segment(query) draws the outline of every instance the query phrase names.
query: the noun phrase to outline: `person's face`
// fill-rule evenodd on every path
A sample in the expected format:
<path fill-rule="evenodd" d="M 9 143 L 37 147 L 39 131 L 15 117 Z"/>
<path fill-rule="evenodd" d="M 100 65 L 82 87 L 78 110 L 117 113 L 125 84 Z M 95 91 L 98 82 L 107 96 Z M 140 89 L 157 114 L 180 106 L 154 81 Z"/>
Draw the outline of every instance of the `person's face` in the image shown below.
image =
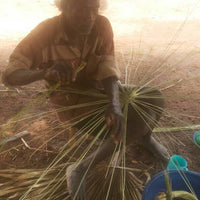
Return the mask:
<path fill-rule="evenodd" d="M 63 10 L 64 15 L 66 18 L 67 22 L 73 30 L 82 35 L 86 35 L 89 34 L 95 22 L 96 18 L 98 14 L 99 4 L 99 0 L 71 0 L 64 11 Z"/>

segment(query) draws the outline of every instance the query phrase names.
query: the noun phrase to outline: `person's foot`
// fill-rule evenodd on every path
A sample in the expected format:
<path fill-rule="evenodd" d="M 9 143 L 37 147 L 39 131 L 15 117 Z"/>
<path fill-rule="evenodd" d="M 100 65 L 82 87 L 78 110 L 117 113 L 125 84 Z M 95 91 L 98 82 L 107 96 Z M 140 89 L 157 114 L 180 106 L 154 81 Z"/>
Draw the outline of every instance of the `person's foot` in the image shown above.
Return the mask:
<path fill-rule="evenodd" d="M 67 189 L 70 195 L 73 199 L 74 200 L 85 200 L 85 192 L 86 176 L 85 171 L 78 166 L 77 168 L 76 165 L 77 164 L 73 164 L 69 166 L 66 171 L 67 187 Z"/>
<path fill-rule="evenodd" d="M 162 163 L 166 166 L 168 163 L 170 159 L 170 156 L 166 148 L 158 142 L 151 136 L 148 137 L 150 138 L 145 138 L 144 144 L 143 144 L 145 148 L 146 148 L 151 152 L 152 152 L 155 157 L 162 161 Z"/>

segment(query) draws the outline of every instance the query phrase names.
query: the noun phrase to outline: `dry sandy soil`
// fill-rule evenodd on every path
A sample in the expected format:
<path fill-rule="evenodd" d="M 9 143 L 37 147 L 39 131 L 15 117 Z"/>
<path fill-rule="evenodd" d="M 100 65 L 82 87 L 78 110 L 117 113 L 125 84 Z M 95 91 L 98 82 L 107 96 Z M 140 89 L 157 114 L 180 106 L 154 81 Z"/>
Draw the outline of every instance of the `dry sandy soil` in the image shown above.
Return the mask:
<path fill-rule="evenodd" d="M 184 23 L 180 21 L 162 21 L 162 22 L 146 19 L 129 22 L 129 26 L 137 27 L 137 31 L 130 32 L 125 34 L 115 32 L 116 53 L 118 64 L 123 74 L 121 80 L 124 83 L 125 77 L 126 66 L 129 66 L 128 71 L 134 79 L 133 84 L 142 85 L 146 83 L 150 80 L 155 79 L 149 84 L 152 86 L 158 86 L 163 92 L 166 97 L 166 109 L 170 113 L 164 113 L 160 124 L 165 127 L 172 127 L 200 125 L 200 41 L 200 21 L 196 20 L 191 20 Z M 54 158 L 58 149 L 68 140 L 65 133 L 48 143 L 32 156 L 34 149 L 39 147 L 45 141 L 52 136 L 49 130 L 58 124 L 55 114 L 43 118 L 39 117 L 16 123 L 9 127 L 5 130 L 4 125 L 16 116 L 22 111 L 25 106 L 30 105 L 39 94 L 39 92 L 34 90 L 42 90 L 44 87 L 42 81 L 19 89 L 7 89 L 4 85 L 0 83 L 1 94 L 0 95 L 0 117 L 1 131 L 0 138 L 3 139 L 7 138 L 14 134 L 27 129 L 31 134 L 23 139 L 28 143 L 27 147 L 22 140 L 9 143 L 3 147 L 0 159 L 0 168 L 39 168 L 46 167 L 50 161 Z M 178 154 L 184 157 L 188 162 L 188 168 L 193 171 L 200 172 L 200 149 L 196 146 L 192 140 L 192 135 L 196 130 L 191 129 L 187 131 L 178 131 L 170 133 L 158 134 L 161 140 L 168 148 L 171 155 Z M 0 37 L 0 71 L 4 70 L 7 64 L 9 55 L 23 36 L 18 36 L 17 38 L 7 37 Z M 38 114 L 53 109 L 46 98 L 43 101 L 30 109 L 30 113 Z M 39 0 L 35 6 L 42 6 Z M 138 70 L 136 76 L 133 75 L 137 68 Z M 4 152 L 7 148 L 12 150 Z"/>

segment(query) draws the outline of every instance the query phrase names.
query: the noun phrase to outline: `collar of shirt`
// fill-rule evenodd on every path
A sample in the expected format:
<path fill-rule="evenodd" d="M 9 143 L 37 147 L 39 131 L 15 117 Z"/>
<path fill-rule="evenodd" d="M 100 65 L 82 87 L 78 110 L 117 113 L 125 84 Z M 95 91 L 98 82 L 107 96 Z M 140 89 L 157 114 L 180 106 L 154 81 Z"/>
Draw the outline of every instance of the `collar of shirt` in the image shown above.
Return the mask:
<path fill-rule="evenodd" d="M 58 16 L 58 21 L 56 33 L 55 39 L 55 43 L 58 44 L 64 41 L 67 43 L 70 43 L 69 38 L 67 35 L 67 34 L 64 29 L 64 19 L 62 14 Z"/>
<path fill-rule="evenodd" d="M 78 56 L 80 56 L 81 55 L 81 51 L 78 47 L 74 46 L 72 42 L 70 40 L 67 34 L 66 27 L 64 27 L 64 20 L 65 20 L 63 15 L 61 14 L 59 17 L 55 39 L 55 44 L 59 45 L 60 44 L 64 45 L 68 45 L 71 50 Z M 83 50 L 82 55 L 83 57 L 84 59 L 93 48 L 97 41 L 97 28 L 95 23 L 93 28 L 88 36 L 87 36 L 85 44 Z"/>

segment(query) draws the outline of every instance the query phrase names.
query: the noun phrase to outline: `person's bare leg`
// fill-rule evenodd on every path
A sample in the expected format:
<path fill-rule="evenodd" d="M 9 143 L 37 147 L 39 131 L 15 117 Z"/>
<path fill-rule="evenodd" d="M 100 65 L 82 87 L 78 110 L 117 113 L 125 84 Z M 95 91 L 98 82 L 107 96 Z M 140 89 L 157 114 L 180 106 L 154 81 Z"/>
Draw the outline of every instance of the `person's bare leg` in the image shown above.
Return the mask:
<path fill-rule="evenodd" d="M 167 150 L 164 146 L 154 139 L 154 138 L 151 134 L 147 134 L 144 138 L 143 142 L 143 146 L 148 150 L 157 158 L 162 161 L 165 166 L 168 164 L 170 157 L 170 156 Z"/>
<path fill-rule="evenodd" d="M 147 129 L 148 131 L 144 136 L 143 138 L 142 145 L 153 154 L 156 158 L 160 160 L 164 166 L 165 168 L 169 162 L 170 156 L 166 148 L 161 144 L 157 141 L 155 139 L 152 135 L 153 125 L 150 131 L 150 129 Z M 153 111 L 149 111 L 149 115 L 150 114 L 152 119 L 157 123 L 159 121 L 160 117 L 161 116 L 156 115 Z"/>
<path fill-rule="evenodd" d="M 75 163 L 71 165 L 67 168 L 66 173 L 67 182 L 68 192 L 70 193 L 71 197 L 75 199 L 76 200 L 84 200 L 85 198 L 85 190 L 86 180 L 89 170 L 90 170 L 99 163 L 104 160 L 113 153 L 115 149 L 115 145 L 112 139 L 110 138 L 109 138 L 105 140 L 105 142 L 99 148 L 99 149 L 94 152 L 89 156 L 85 159 L 80 162 L 80 164 Z"/>
<path fill-rule="evenodd" d="M 164 99 L 161 92 L 158 90 L 148 88 L 144 88 L 143 90 L 145 98 L 139 96 L 138 99 L 140 102 L 147 103 L 147 105 L 151 105 L 151 106 L 147 107 L 141 106 L 139 103 L 138 105 L 148 117 L 143 116 L 143 120 L 133 107 L 129 106 L 128 117 L 127 132 L 127 136 L 131 138 L 127 141 L 129 142 L 137 140 L 140 141 L 139 143 L 152 153 L 155 157 L 161 161 L 164 164 L 165 168 L 170 158 L 170 156 L 166 148 L 161 144 L 157 141 L 156 141 L 152 135 L 152 131 L 160 119 L 164 105 Z M 150 107 L 152 106 L 152 109 Z"/>

